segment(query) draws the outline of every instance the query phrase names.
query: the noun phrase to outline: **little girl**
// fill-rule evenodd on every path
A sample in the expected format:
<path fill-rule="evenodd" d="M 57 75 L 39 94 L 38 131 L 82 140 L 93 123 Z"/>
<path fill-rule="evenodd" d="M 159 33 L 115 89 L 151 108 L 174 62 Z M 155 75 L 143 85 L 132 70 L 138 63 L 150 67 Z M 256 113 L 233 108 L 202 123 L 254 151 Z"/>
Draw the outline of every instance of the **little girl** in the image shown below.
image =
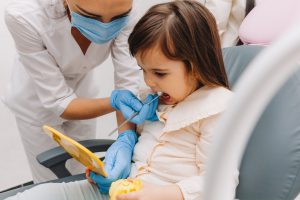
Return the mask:
<path fill-rule="evenodd" d="M 118 200 L 203 200 L 203 182 L 207 164 L 208 152 L 214 140 L 216 125 L 220 115 L 225 111 L 232 96 L 223 63 L 219 38 L 215 20 L 211 13 L 198 2 L 190 0 L 184 1 L 175 1 L 154 6 L 140 19 L 129 38 L 130 51 L 136 58 L 139 65 L 143 71 L 146 84 L 151 88 L 152 92 L 163 92 L 157 111 L 158 121 L 146 121 L 139 132 L 140 136 L 135 147 L 130 177 L 142 180 L 144 187 L 139 191 L 118 196 Z M 68 200 L 84 199 L 91 200 L 108 199 L 108 196 L 99 192 L 100 185 L 98 180 L 104 178 L 93 173 L 90 177 L 96 184 L 92 184 L 85 180 L 69 183 L 57 183 L 41 185 L 9 199 L 45 199 Z M 232 175 L 232 181 L 234 186 L 231 191 L 233 200 L 235 193 L 235 188 L 238 183 L 237 173 Z"/>

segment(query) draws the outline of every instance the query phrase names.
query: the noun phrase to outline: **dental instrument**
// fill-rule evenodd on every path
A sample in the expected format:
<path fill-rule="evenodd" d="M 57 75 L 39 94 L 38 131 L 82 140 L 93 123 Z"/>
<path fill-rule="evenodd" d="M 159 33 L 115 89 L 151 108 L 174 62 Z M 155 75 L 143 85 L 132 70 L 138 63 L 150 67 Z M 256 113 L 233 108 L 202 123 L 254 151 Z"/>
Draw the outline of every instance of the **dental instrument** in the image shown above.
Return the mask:
<path fill-rule="evenodd" d="M 111 131 L 108 135 L 109 136 L 110 136 L 115 132 L 118 130 L 124 125 L 131 120 L 140 113 L 138 112 L 136 112 L 132 114 L 128 119 L 123 122 L 116 128 Z M 151 101 L 146 104 L 147 105 L 149 105 L 150 104 L 162 95 L 162 92 L 157 92 L 157 96 L 151 100 Z"/>

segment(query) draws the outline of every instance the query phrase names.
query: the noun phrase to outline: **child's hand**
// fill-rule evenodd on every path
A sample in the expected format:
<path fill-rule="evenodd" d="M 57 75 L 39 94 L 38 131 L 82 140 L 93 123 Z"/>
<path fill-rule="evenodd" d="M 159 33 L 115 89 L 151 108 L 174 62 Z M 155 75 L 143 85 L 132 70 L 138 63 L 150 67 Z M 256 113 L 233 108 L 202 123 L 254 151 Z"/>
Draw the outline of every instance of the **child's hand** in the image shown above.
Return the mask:
<path fill-rule="evenodd" d="M 143 188 L 135 192 L 133 192 L 126 194 L 119 195 L 117 196 L 117 200 L 164 200 L 168 199 L 177 200 L 183 200 L 183 197 L 181 191 L 177 185 L 161 186 L 150 184 L 143 182 Z"/>
<path fill-rule="evenodd" d="M 95 184 L 95 183 L 90 177 L 90 170 L 88 167 L 85 172 L 87 180 L 91 183 Z"/>
<path fill-rule="evenodd" d="M 151 185 L 143 182 L 143 187 L 139 190 L 135 192 L 131 192 L 127 194 L 118 195 L 116 199 L 119 200 L 153 200 L 153 199 L 157 200 L 160 198 L 155 197 L 154 193 L 155 194 L 159 193 L 160 190 L 158 186 L 154 185 Z"/>

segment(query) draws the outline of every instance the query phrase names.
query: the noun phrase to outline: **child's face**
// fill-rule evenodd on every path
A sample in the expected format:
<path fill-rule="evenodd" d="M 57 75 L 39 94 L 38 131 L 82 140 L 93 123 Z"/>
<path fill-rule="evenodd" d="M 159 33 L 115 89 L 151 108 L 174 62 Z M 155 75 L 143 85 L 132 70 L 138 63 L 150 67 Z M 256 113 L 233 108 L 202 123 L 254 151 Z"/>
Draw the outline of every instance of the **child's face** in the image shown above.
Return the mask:
<path fill-rule="evenodd" d="M 192 76 L 188 74 L 184 62 L 180 61 L 171 60 L 164 56 L 162 52 L 159 48 L 154 48 L 147 51 L 142 58 L 141 54 L 137 53 L 136 57 L 138 64 L 142 69 L 144 74 L 144 79 L 147 85 L 155 92 L 161 92 L 163 93 L 159 100 L 164 104 L 171 105 L 176 104 L 183 100 L 198 88 L 198 83 Z"/>

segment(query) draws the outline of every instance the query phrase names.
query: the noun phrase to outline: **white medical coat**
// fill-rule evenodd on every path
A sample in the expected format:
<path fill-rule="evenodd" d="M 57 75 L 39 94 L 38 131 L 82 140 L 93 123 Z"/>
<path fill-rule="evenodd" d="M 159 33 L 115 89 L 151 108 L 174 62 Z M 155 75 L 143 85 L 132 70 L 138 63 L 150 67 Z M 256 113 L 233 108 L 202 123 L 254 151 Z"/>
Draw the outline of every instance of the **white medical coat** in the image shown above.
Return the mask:
<path fill-rule="evenodd" d="M 221 44 L 223 48 L 233 46 L 235 46 L 239 40 L 238 33 L 239 28 L 245 16 L 246 2 L 246 0 L 197 0 L 200 2 L 207 8 L 211 11 L 214 16 L 215 17 L 219 32 L 219 35 L 221 40 Z"/>
<path fill-rule="evenodd" d="M 128 46 L 127 40 L 130 33 L 137 20 L 134 8 L 129 17 L 129 22 L 116 39 L 104 44 L 96 44 L 92 43 L 84 56 L 79 46 L 71 34 L 71 24 L 63 4 L 63 0 L 13 0 L 6 9 L 5 16 L 5 20 L 8 28 L 15 42 L 17 53 L 13 66 L 11 81 L 8 87 L 4 100 L 5 104 L 16 114 L 16 117 L 35 125 L 41 125 L 45 123 L 52 125 L 60 124 L 65 121 L 60 116 L 71 101 L 78 97 L 94 97 L 96 93 L 92 84 L 92 77 L 91 70 L 105 61 L 111 52 L 114 69 L 114 81 L 116 89 L 125 88 L 135 92 L 137 91 L 139 82 L 139 71 L 135 59 L 130 56 Z"/>

